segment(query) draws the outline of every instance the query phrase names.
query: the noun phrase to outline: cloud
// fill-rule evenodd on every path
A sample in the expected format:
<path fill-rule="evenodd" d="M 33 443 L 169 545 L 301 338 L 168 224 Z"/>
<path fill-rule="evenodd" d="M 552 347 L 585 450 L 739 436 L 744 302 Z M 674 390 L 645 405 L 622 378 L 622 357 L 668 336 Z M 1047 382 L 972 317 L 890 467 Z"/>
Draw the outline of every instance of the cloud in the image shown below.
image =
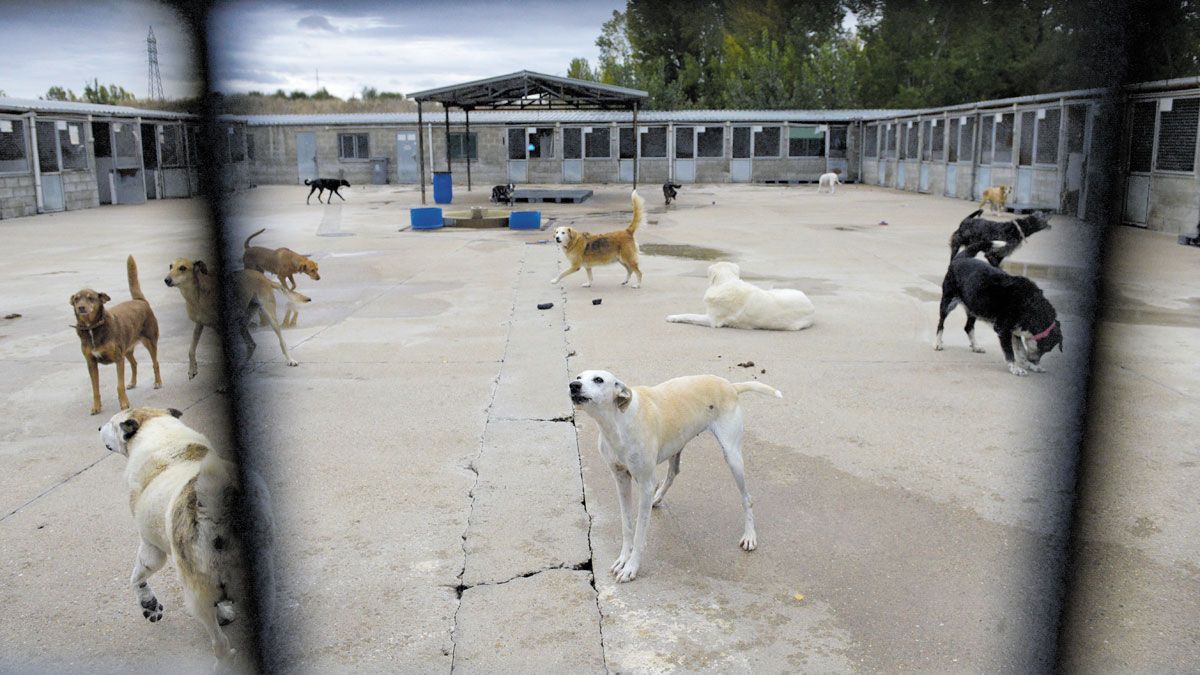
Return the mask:
<path fill-rule="evenodd" d="M 297 22 L 297 27 L 308 30 L 317 30 L 335 33 L 339 32 L 337 28 L 331 24 L 327 17 L 319 15 L 310 15 L 302 18 Z"/>

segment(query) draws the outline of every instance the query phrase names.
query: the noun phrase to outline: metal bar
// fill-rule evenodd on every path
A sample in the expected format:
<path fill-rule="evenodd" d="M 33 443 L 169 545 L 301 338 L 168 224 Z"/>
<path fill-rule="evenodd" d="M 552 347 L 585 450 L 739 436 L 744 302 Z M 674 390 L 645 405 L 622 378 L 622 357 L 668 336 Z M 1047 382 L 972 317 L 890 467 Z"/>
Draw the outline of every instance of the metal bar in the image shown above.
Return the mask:
<path fill-rule="evenodd" d="M 418 100 L 418 110 L 417 131 L 419 147 L 420 165 L 420 178 L 421 200 L 422 205 L 426 205 L 425 167 L 425 141 L 422 126 L 423 120 L 422 103 Z"/>
<path fill-rule="evenodd" d="M 36 127 L 37 122 L 36 113 L 30 112 L 25 115 L 27 129 L 30 135 L 30 142 L 28 146 L 30 150 L 30 159 L 35 191 L 35 213 L 44 213 L 44 203 Z"/>
<path fill-rule="evenodd" d="M 446 149 L 447 173 L 452 173 L 450 138 L 450 127 L 449 106 L 444 105 L 445 117 L 445 131 Z"/>
<path fill-rule="evenodd" d="M 635 151 L 633 174 L 633 190 L 637 190 L 638 184 L 640 157 L 640 135 L 638 129 L 638 113 L 639 107 L 636 100 L 633 105 L 633 111 L 632 120 Z M 618 157 L 620 153 L 619 150 L 619 130 L 618 133 Z"/>
<path fill-rule="evenodd" d="M 469 117 L 470 107 L 464 108 L 465 120 L 465 133 L 464 152 L 466 156 L 467 182 L 467 187 L 469 193 L 472 187 L 471 174 L 471 162 L 470 153 L 471 147 L 470 124 Z"/>

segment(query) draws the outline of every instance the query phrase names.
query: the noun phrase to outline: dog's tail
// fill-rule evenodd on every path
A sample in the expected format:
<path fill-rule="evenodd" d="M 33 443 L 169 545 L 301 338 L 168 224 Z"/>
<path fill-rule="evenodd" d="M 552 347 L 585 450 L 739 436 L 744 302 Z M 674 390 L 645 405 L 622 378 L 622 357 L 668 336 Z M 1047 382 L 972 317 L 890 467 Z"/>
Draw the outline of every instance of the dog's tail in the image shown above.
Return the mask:
<path fill-rule="evenodd" d="M 304 179 L 304 181 L 303 182 L 305 186 L 309 186 L 311 184 L 309 179 Z"/>
<path fill-rule="evenodd" d="M 132 255 L 129 255 L 127 259 L 127 272 L 129 289 L 132 299 L 146 301 L 146 298 L 143 293 L 140 285 L 136 263 Z"/>
<path fill-rule="evenodd" d="M 633 212 L 631 223 L 627 228 L 627 232 L 631 235 L 635 233 L 640 225 L 644 223 L 645 219 L 645 200 L 634 190 L 631 197 Z"/>
<path fill-rule="evenodd" d="M 755 381 L 746 381 L 748 382 L 731 383 L 735 390 L 739 395 L 746 392 L 754 392 L 779 398 L 783 398 L 783 394 L 778 390 L 763 383 Z"/>
<path fill-rule="evenodd" d="M 289 289 L 280 283 L 267 279 L 272 288 L 280 292 L 290 301 L 294 303 L 301 304 L 309 303 L 312 299 L 294 290 Z"/>
<path fill-rule="evenodd" d="M 244 249 L 250 249 L 250 241 L 255 237 L 265 232 L 265 228 L 263 228 L 258 231 L 252 234 L 245 240 L 244 245 Z"/>

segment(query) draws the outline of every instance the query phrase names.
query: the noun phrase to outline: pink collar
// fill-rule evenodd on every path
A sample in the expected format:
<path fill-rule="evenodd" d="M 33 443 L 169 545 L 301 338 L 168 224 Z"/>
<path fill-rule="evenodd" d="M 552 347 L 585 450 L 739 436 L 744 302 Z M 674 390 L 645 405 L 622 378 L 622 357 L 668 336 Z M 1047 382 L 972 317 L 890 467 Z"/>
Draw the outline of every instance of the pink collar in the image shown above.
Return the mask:
<path fill-rule="evenodd" d="M 1031 337 L 1036 341 L 1040 341 L 1049 335 L 1053 329 L 1058 325 L 1055 319 L 1045 330 Z"/>

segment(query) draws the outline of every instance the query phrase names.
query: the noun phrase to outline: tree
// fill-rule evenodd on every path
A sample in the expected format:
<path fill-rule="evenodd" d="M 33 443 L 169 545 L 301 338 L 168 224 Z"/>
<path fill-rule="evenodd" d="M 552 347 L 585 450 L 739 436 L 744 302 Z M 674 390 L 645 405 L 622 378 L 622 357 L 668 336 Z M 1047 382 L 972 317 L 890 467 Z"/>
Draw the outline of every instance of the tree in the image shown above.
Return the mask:
<path fill-rule="evenodd" d="M 575 79 L 586 80 L 595 80 L 596 78 L 586 58 L 573 58 L 571 61 L 567 71 L 567 77 Z"/>
<path fill-rule="evenodd" d="M 97 77 L 90 83 L 85 83 L 82 100 L 90 103 L 116 105 L 126 104 L 136 102 L 136 97 L 131 92 L 116 84 L 104 85 L 100 84 Z"/>
<path fill-rule="evenodd" d="M 56 85 L 49 88 L 44 96 L 44 100 L 65 101 L 77 101 L 79 100 L 75 93 L 72 91 Z"/>

